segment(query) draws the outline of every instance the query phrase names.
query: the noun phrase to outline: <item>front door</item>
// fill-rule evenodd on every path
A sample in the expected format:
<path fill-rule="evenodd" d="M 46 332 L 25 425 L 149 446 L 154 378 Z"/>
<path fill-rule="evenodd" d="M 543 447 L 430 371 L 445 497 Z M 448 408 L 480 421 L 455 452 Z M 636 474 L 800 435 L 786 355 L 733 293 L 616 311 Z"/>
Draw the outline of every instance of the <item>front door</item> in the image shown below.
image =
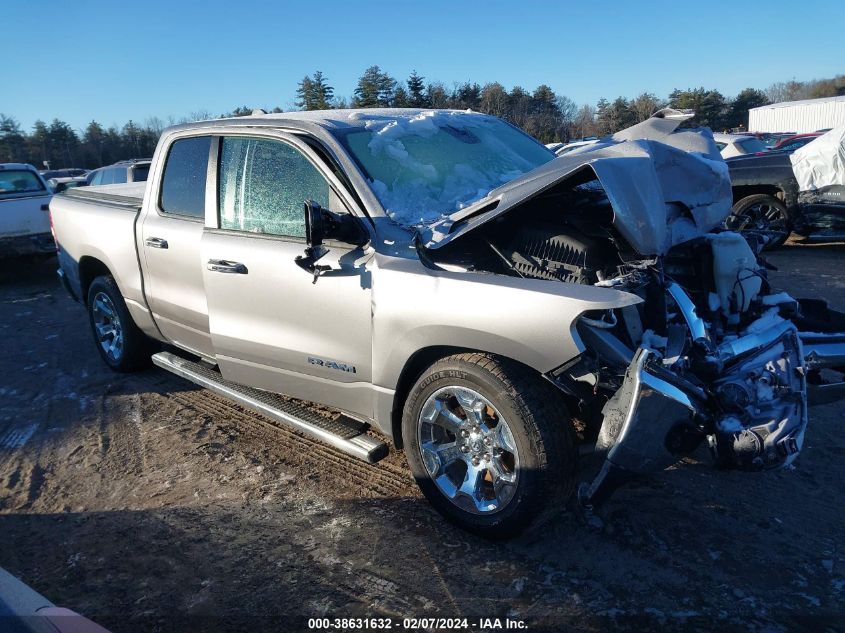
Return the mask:
<path fill-rule="evenodd" d="M 217 178 L 218 218 L 203 234 L 201 252 L 212 342 L 219 367 L 226 378 L 248 385 L 337 407 L 369 417 L 372 413 L 371 372 L 371 291 L 368 271 L 372 250 L 344 244 L 327 244 L 331 250 L 319 263 L 333 268 L 316 281 L 294 262 L 306 247 L 303 202 L 308 198 L 336 212 L 348 212 L 334 184 L 316 167 L 317 161 L 292 139 L 234 136 L 220 139 Z"/>

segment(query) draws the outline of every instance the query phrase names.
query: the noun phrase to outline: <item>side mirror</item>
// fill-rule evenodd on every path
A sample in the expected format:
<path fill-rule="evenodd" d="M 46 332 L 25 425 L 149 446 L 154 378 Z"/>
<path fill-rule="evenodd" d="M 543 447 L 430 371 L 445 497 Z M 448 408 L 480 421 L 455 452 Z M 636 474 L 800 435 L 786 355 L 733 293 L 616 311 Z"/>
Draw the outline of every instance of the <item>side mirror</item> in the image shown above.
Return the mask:
<path fill-rule="evenodd" d="M 306 241 L 307 245 L 304 256 L 296 256 L 295 261 L 299 267 L 313 275 L 313 283 L 316 283 L 319 275 L 331 268 L 328 266 L 318 265 L 316 262 L 328 253 L 329 249 L 323 245 L 323 240 L 326 236 L 327 222 L 327 217 L 334 214 L 322 208 L 319 204 L 312 200 L 307 200 L 304 204 L 304 210 Z"/>
<path fill-rule="evenodd" d="M 68 188 L 66 183 L 56 183 L 54 187 L 53 188 L 53 192 L 56 194 L 64 192 L 67 188 Z"/>
<path fill-rule="evenodd" d="M 330 270 L 330 266 L 322 266 L 315 263 L 330 250 L 322 244 L 324 239 L 333 239 L 354 244 L 364 244 L 362 230 L 357 221 L 351 214 L 339 214 L 323 208 L 313 200 L 307 200 L 304 204 L 304 210 L 306 241 L 307 245 L 304 256 L 297 256 L 295 260 L 300 267 L 314 276 L 314 284 L 323 272 Z"/>

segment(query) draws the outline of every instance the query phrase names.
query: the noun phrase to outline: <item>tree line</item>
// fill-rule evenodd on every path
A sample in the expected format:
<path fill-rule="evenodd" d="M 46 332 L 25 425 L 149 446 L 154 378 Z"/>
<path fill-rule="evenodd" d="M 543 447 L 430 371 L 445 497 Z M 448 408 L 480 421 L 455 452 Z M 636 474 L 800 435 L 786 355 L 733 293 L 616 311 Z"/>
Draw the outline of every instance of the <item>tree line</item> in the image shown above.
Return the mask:
<path fill-rule="evenodd" d="M 717 90 L 700 87 L 674 90 L 665 98 L 646 92 L 631 98 L 620 96 L 612 100 L 602 98 L 595 104 L 578 104 L 544 84 L 530 90 L 517 85 L 509 89 L 499 82 L 480 84 L 468 81 L 448 86 L 438 81 L 429 82 L 414 70 L 405 81 L 399 81 L 377 65 L 365 69 L 350 97 L 337 96 L 327 77 L 320 70 L 305 76 L 297 84 L 295 108 L 305 110 L 340 108 L 406 107 L 470 109 L 500 117 L 514 124 L 544 143 L 569 141 L 573 139 L 610 134 L 646 119 L 661 107 L 695 110 L 696 116 L 686 125 L 710 127 L 714 131 L 745 129 L 750 108 L 782 101 L 845 95 L 845 75 L 819 80 L 777 82 L 765 90 L 746 88 L 734 97 L 725 96 Z M 113 126 L 106 128 L 93 119 L 84 130 L 76 130 L 58 118 L 49 124 L 39 120 L 29 132 L 22 130 L 16 118 L 0 113 L 0 162 L 27 162 L 41 168 L 46 160 L 52 168 L 69 167 L 94 168 L 128 158 L 151 157 L 163 128 L 173 124 L 215 118 L 211 112 L 197 111 L 179 120 L 152 118 L 140 123 L 131 120 L 122 127 Z M 240 106 L 219 117 L 249 115 L 253 108 Z M 274 107 L 272 112 L 282 112 L 281 107 Z"/>

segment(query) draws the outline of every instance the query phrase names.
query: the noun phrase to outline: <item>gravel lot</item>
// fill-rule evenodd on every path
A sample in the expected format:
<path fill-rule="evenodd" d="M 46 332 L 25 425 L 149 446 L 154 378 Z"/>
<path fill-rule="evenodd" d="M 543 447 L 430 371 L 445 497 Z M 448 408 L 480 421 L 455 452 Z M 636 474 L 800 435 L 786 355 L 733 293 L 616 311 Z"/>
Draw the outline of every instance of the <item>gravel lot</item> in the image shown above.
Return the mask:
<path fill-rule="evenodd" d="M 0 270 L 0 564 L 58 604 L 80 612 L 114 631 L 251 631 L 306 630 L 306 617 L 454 616 L 520 618 L 533 630 L 685 629 L 761 631 L 842 630 L 845 581 L 842 403 L 813 409 L 804 451 L 795 469 L 765 474 L 720 473 L 710 469 L 706 454 L 621 490 L 602 511 L 604 529 L 587 528 L 575 513 L 555 508 L 531 531 L 508 543 L 488 543 L 446 525 L 419 495 L 398 452 L 370 467 L 289 431 L 273 428 L 258 416 L 158 369 L 124 377 L 107 371 L 93 347 L 83 308 L 69 299 L 54 279 L 55 260 L 42 263 L 4 262 Z M 845 311 L 844 245 L 819 247 L 787 246 L 769 257 L 781 270 L 771 274 L 775 284 L 799 296 L 821 296 Z"/>

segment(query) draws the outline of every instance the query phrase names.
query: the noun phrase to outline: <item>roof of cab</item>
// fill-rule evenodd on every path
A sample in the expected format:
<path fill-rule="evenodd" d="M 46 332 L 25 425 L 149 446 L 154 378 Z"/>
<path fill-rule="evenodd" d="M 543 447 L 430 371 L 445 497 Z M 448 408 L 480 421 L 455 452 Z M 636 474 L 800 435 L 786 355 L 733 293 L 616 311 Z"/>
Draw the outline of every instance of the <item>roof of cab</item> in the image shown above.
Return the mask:
<path fill-rule="evenodd" d="M 425 112 L 430 112 L 432 109 L 406 108 L 368 108 L 366 109 L 337 109 L 306 111 L 298 111 L 264 114 L 255 114 L 239 117 L 232 117 L 181 124 L 168 129 L 172 131 L 230 124 L 241 126 L 270 127 L 296 127 L 304 129 L 315 126 L 331 130 L 352 129 L 363 129 L 368 121 L 387 118 L 411 118 Z M 478 112 L 455 110 L 446 110 L 450 112 L 458 112 L 481 116 L 489 116 Z"/>

